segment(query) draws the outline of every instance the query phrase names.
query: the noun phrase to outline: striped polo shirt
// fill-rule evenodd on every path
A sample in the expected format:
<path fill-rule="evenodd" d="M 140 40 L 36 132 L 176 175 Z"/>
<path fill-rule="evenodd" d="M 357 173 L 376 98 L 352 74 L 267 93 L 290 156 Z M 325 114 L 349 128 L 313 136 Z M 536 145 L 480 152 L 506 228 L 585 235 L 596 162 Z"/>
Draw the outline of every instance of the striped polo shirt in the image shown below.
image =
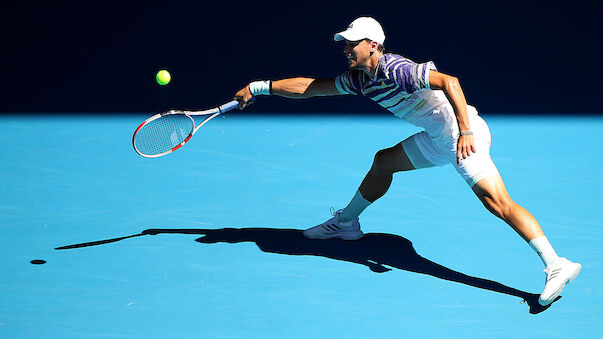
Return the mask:
<path fill-rule="evenodd" d="M 435 64 L 431 61 L 424 63 L 416 63 L 402 56 L 388 53 L 381 56 L 374 79 L 370 77 L 361 70 L 349 70 L 336 77 L 335 82 L 337 88 L 342 94 L 361 95 L 369 98 L 395 115 L 419 127 L 425 128 L 428 133 L 441 133 L 444 125 L 449 125 L 456 122 L 456 117 L 449 117 L 433 116 L 440 114 L 439 106 L 450 104 L 442 90 L 431 90 L 429 86 L 429 70 L 436 70 Z M 449 113 L 453 110 L 443 110 Z"/>

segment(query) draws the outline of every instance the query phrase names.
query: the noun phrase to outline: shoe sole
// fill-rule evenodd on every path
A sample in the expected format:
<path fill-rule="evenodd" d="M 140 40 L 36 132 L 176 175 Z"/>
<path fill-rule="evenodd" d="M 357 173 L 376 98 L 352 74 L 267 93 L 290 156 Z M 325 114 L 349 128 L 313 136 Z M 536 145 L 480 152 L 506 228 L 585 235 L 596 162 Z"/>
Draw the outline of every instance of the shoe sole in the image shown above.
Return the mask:
<path fill-rule="evenodd" d="M 561 293 L 565 286 L 572 282 L 579 274 L 581 270 L 581 264 L 576 264 L 578 265 L 577 270 L 573 273 L 572 274 L 565 283 L 561 285 L 559 289 L 554 293 L 553 292 L 552 296 L 546 301 L 544 305 L 539 297 L 538 301 L 540 305 L 545 306 L 546 306 L 552 303 Z"/>
<path fill-rule="evenodd" d="M 332 239 L 336 238 L 344 240 L 356 240 L 360 239 L 365 235 L 361 232 L 357 233 L 356 232 L 354 233 L 336 233 L 331 235 L 319 236 L 314 236 L 308 235 L 304 233 L 304 236 L 309 239 L 321 240 L 325 240 Z"/>

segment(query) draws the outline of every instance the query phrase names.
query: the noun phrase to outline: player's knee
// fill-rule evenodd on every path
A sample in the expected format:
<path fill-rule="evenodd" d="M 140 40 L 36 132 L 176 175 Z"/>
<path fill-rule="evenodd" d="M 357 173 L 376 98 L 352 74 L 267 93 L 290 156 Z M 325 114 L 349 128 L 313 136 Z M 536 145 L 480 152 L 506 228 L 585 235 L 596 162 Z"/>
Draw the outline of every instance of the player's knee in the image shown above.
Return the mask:
<path fill-rule="evenodd" d="M 372 169 L 381 172 L 390 172 L 392 167 L 391 161 L 389 156 L 387 150 L 380 150 L 375 154 L 373 162 Z"/>

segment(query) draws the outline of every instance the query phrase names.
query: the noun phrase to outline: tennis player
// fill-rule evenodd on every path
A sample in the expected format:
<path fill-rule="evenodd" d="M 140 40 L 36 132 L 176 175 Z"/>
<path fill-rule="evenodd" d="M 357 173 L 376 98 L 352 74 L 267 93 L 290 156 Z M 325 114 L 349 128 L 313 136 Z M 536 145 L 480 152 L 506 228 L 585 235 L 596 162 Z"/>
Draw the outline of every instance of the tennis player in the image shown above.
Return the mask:
<path fill-rule="evenodd" d="M 558 256 L 546 237 L 536 219 L 526 210 L 512 200 L 498 171 L 490 156 L 491 137 L 487 124 L 478 114 L 475 108 L 467 104 L 458 78 L 438 72 L 433 62 L 417 63 L 397 54 L 384 53 L 385 34 L 381 26 L 374 18 L 360 17 L 352 22 L 347 29 L 334 35 L 334 41 L 345 41 L 344 53 L 347 59 L 349 69 L 334 79 L 292 78 L 275 81 L 254 81 L 236 93 L 235 99 L 239 101 L 241 110 L 247 106 L 254 95 L 275 95 L 291 98 L 307 98 L 316 96 L 357 95 L 367 97 L 395 115 L 424 130 L 391 147 L 377 152 L 372 165 L 349 204 L 344 208 L 332 213 L 334 217 L 319 225 L 305 230 L 304 235 L 311 239 L 325 239 L 336 238 L 355 241 L 363 236 L 358 217 L 367 207 L 385 194 L 390 186 L 394 172 L 398 172 L 452 164 L 487 209 L 512 227 L 537 253 L 545 265 L 546 283 L 538 302 L 544 306 L 553 302 L 565 286 L 579 274 L 582 265 Z"/>

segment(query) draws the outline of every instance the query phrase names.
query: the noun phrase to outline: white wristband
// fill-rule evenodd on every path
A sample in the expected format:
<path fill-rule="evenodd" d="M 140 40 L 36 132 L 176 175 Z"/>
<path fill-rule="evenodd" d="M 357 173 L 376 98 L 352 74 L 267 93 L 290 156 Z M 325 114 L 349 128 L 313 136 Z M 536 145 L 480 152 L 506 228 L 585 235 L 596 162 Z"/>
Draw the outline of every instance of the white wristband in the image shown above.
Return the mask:
<path fill-rule="evenodd" d="M 256 96 L 257 95 L 271 95 L 272 80 L 266 80 L 264 81 L 255 81 L 250 83 L 249 86 L 250 91 L 252 95 Z"/>

